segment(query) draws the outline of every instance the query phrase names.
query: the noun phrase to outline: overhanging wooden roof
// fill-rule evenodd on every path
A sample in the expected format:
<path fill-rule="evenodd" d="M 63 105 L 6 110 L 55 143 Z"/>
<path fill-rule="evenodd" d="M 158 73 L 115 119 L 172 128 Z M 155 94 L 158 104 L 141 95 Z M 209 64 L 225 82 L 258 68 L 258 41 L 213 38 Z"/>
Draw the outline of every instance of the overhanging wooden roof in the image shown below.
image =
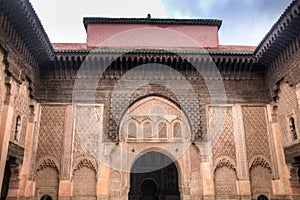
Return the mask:
<path fill-rule="evenodd" d="M 14 45 L 20 52 L 25 47 L 30 51 L 34 59 L 38 64 L 49 60 L 54 55 L 54 51 L 49 39 L 38 17 L 29 1 L 30 0 L 1 0 L 0 7 L 0 28 L 3 42 L 10 43 Z M 24 45 L 19 44 L 23 43 Z"/>
<path fill-rule="evenodd" d="M 291 55 L 299 48 L 300 23 L 300 0 L 294 0 L 287 8 L 278 20 L 267 34 L 260 43 L 254 53 L 258 61 L 266 66 L 269 66 L 277 62 L 277 64 L 281 64 Z"/>

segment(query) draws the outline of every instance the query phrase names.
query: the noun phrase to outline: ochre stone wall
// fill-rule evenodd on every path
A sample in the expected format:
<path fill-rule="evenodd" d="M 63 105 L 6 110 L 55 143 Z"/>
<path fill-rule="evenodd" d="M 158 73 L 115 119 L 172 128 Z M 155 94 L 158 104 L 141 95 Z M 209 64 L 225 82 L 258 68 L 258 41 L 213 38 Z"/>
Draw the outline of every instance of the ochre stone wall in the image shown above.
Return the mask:
<path fill-rule="evenodd" d="M 297 133 L 297 134 L 299 138 L 300 123 L 299 119 L 300 113 L 297 97 L 295 92 L 295 88 L 290 86 L 286 83 L 283 83 L 280 87 L 280 92 L 279 94 L 277 115 L 278 121 L 280 125 L 282 137 L 282 142 L 283 146 L 291 145 L 294 141 L 293 136 L 290 129 L 289 118 L 293 117 L 295 121 L 295 126 Z"/>

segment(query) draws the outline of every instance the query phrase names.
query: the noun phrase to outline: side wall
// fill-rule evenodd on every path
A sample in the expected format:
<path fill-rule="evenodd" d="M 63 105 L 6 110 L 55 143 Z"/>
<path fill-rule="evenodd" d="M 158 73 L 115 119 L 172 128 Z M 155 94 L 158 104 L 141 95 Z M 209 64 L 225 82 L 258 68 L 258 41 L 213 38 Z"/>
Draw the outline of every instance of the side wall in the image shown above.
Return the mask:
<path fill-rule="evenodd" d="M 290 182 L 291 187 L 294 194 L 299 194 L 300 190 L 299 177 L 298 173 L 300 160 L 299 159 L 300 155 L 298 150 L 300 147 L 299 135 L 300 131 L 300 123 L 299 119 L 300 113 L 300 66 L 300 53 L 299 49 L 292 53 L 290 57 L 287 58 L 287 61 L 279 65 L 274 66 L 270 66 L 267 70 L 267 82 L 271 93 L 273 98 L 272 108 L 273 121 L 276 126 L 276 130 L 280 136 L 276 138 L 282 141 L 283 149 L 284 147 L 285 162 L 288 166 Z M 295 196 L 296 199 L 300 197 Z"/>

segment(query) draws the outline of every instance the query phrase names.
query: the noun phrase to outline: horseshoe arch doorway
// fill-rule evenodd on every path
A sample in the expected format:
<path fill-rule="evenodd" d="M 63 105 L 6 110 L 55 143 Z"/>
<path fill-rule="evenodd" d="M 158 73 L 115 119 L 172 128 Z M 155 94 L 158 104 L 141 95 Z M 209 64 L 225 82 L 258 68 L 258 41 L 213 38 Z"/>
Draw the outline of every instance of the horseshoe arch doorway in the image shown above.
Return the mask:
<path fill-rule="evenodd" d="M 169 157 L 162 153 L 156 151 L 152 151 L 141 155 L 134 163 L 131 169 L 130 178 L 130 190 L 128 196 L 128 200 L 149 200 L 147 199 L 156 200 L 180 200 L 180 194 L 178 186 L 178 171 L 176 166 L 174 162 Z"/>

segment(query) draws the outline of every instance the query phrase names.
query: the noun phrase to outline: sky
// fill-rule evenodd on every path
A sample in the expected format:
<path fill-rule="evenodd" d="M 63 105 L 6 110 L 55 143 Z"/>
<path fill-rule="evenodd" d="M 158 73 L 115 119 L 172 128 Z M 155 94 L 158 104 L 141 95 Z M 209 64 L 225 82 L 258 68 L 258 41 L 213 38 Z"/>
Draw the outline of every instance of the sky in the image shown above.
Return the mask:
<path fill-rule="evenodd" d="M 52 43 L 86 43 L 86 33 L 83 23 L 83 17 L 124 17 L 145 18 L 149 12 L 152 18 L 199 18 L 222 19 L 222 25 L 219 31 L 219 36 L 220 44 L 229 45 L 246 45 L 257 46 L 273 25 L 291 2 L 293 0 L 84 0 L 30 0 L 46 31 Z"/>

